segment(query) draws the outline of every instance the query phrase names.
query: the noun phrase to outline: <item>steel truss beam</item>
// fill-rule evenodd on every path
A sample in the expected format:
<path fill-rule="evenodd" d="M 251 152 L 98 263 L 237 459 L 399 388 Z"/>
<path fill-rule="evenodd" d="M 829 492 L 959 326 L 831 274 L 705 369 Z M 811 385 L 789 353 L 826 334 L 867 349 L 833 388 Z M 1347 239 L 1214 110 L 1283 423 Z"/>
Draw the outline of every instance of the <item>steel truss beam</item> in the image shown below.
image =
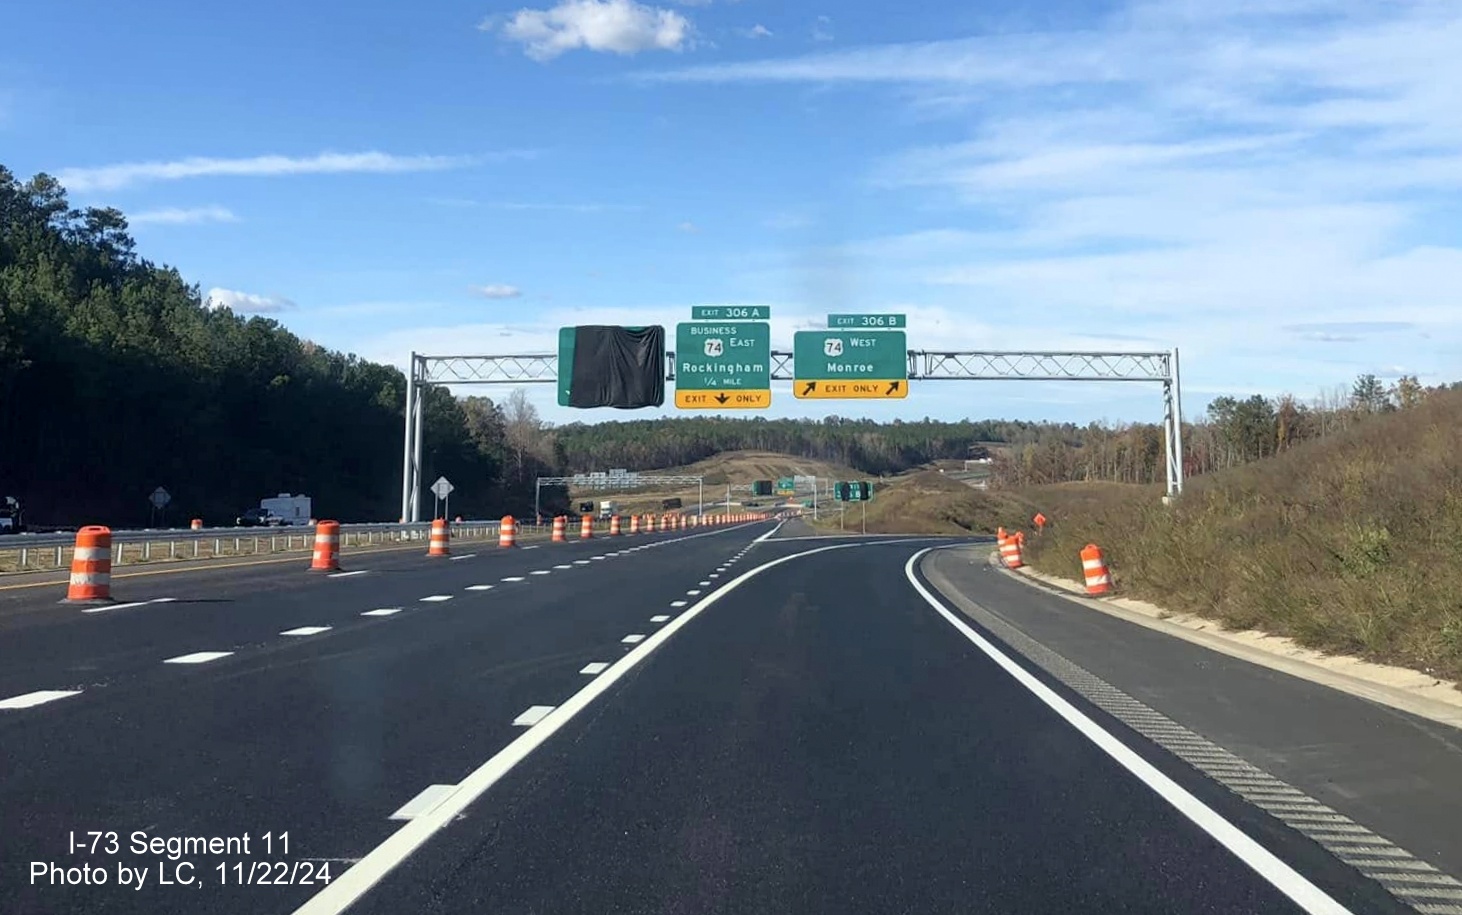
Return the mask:
<path fill-rule="evenodd" d="M 1167 496 L 1179 495 L 1183 487 L 1181 392 L 1177 349 L 1166 352 L 1018 351 L 907 351 L 909 380 L 937 381 L 942 380 L 1117 381 L 1162 383 L 1163 395 Z M 410 357 L 404 431 L 401 521 L 420 521 L 420 510 L 423 392 L 426 385 L 557 383 L 557 354 L 423 356 L 413 352 Z M 771 379 L 779 381 L 794 380 L 793 353 L 773 350 L 771 354 Z M 674 381 L 675 352 L 666 352 L 666 380 Z M 543 482 L 569 480 L 573 478 L 540 478 Z M 663 477 L 659 480 L 682 482 L 678 477 Z"/>

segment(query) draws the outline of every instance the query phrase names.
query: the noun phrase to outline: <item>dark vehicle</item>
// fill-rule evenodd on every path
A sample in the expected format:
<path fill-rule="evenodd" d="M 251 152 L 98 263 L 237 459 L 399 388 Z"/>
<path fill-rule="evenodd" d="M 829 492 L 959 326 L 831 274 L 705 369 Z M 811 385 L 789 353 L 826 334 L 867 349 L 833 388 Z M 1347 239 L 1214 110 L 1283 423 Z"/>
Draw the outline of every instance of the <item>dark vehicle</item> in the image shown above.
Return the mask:
<path fill-rule="evenodd" d="M 235 524 L 239 527 L 268 526 L 279 526 L 284 523 L 284 519 L 267 509 L 261 508 L 250 508 L 236 518 Z"/>
<path fill-rule="evenodd" d="M 679 509 L 682 508 L 682 499 L 678 498 L 670 498 L 662 501 L 662 509 L 667 510 Z"/>
<path fill-rule="evenodd" d="M 24 532 L 23 513 L 19 502 L 14 496 L 6 496 L 0 504 L 0 534 L 13 533 L 20 533 Z"/>
<path fill-rule="evenodd" d="M 578 511 L 580 515 L 591 515 L 595 513 L 595 506 L 593 502 L 581 502 L 578 506 Z"/>

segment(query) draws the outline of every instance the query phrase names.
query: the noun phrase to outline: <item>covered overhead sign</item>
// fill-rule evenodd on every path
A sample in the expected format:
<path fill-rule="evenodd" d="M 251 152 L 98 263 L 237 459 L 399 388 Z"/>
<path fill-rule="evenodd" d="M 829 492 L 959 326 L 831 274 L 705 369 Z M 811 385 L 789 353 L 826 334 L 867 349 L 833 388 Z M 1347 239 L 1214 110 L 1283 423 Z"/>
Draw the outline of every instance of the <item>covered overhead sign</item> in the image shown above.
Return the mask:
<path fill-rule="evenodd" d="M 558 360 L 558 401 L 561 406 L 580 408 L 610 407 L 628 409 L 663 406 L 664 400 L 665 330 L 661 327 L 631 327 L 589 325 L 560 328 Z"/>

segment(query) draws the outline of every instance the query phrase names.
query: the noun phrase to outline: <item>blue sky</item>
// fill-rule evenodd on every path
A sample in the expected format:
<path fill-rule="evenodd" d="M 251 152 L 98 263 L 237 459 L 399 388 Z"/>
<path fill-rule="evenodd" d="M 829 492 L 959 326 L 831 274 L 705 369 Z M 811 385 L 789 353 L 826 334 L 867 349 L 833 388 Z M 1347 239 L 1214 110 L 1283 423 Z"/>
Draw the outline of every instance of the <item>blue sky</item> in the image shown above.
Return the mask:
<path fill-rule="evenodd" d="M 560 324 L 675 324 L 696 304 L 771 304 L 777 347 L 833 310 L 908 313 L 915 349 L 1181 349 L 1187 413 L 1221 392 L 1314 395 L 1365 372 L 1446 382 L 1462 377 L 1462 10 L 1455 0 L 1201 0 L 782 3 L 761 0 L 366 3 L 265 1 L 239 6 L 160 0 L 122 4 L 81 1 L 11 9 L 0 64 L 0 160 L 23 178 L 42 170 L 61 176 L 78 205 L 113 205 L 129 215 L 141 249 L 239 310 L 267 314 L 321 344 L 404 366 L 409 350 L 435 354 L 551 351 Z M 901 404 L 799 403 L 779 384 L 769 416 L 843 415 L 1158 420 L 1159 392 L 1145 385 L 917 382 Z M 559 410 L 551 386 L 529 388 L 551 420 L 626 418 L 624 413 Z"/>

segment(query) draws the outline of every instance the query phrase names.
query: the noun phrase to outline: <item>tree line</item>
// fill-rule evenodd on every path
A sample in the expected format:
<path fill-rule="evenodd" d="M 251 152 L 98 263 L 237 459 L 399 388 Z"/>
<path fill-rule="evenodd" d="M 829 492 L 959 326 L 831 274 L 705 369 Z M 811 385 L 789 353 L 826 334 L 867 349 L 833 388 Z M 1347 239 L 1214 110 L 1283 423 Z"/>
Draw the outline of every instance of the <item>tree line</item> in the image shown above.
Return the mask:
<path fill-rule="evenodd" d="M 225 524 L 263 497 L 283 492 L 312 495 L 316 514 L 348 520 L 386 520 L 398 517 L 405 377 L 398 369 L 320 347 L 267 318 L 240 315 L 208 301 L 174 269 L 139 256 L 122 213 L 110 208 L 73 209 L 56 179 L 43 174 L 22 182 L 0 165 L 0 494 L 20 497 L 32 524 L 139 526 L 155 521 L 147 496 L 160 485 L 174 497 L 162 521 L 175 524 L 200 516 L 210 525 Z M 1159 481 L 1165 470 L 1159 425 L 1094 426 L 998 420 L 943 422 L 927 418 L 886 423 L 832 416 L 819 421 L 685 417 L 553 426 L 543 421 L 520 388 L 500 402 L 431 388 L 425 392 L 423 482 L 445 475 L 457 484 L 452 513 L 489 518 L 531 509 L 536 478 L 623 467 L 645 471 L 685 465 L 727 450 L 760 450 L 837 463 L 870 475 L 893 474 L 940 460 L 994 456 L 994 481 L 1009 485 L 1097 479 L 1139 483 Z M 1288 398 L 1217 398 L 1202 421 L 1185 426 L 1185 466 L 1191 475 L 1254 460 L 1360 421 L 1370 413 L 1409 408 L 1433 391 L 1406 377 L 1389 387 L 1365 375 L 1351 389 L 1310 405 Z M 568 509 L 567 492 L 545 488 L 542 507 L 554 513 Z"/>

